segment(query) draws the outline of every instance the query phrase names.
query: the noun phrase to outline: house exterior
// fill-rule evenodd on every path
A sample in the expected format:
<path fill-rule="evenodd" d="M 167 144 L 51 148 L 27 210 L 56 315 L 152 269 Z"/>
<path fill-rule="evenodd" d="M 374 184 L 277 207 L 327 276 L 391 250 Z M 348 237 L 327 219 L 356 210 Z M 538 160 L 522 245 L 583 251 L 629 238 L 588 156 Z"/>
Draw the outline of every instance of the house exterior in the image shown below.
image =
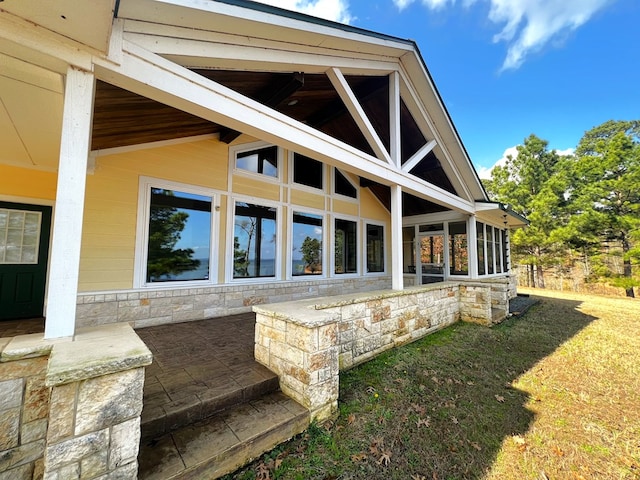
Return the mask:
<path fill-rule="evenodd" d="M 3 0 L 0 4 L 0 293 L 0 320 L 46 316 L 44 337 L 1 343 L 5 372 L 17 361 L 31 363 L 46 355 L 57 359 L 56 368 L 44 361 L 11 378 L 36 378 L 41 392 L 51 392 L 49 420 L 58 399 L 76 381 L 78 390 L 97 375 L 123 375 L 136 388 L 142 388 L 139 371 L 152 360 L 130 328 L 216 317 L 246 311 L 258 305 L 379 290 L 402 291 L 409 287 L 442 282 L 495 282 L 515 296 L 509 261 L 509 229 L 527 223 L 503 205 L 490 202 L 415 43 L 242 0 L 101 0 L 96 2 Z M 52 460 L 73 436 L 99 435 L 105 425 L 91 425 L 46 441 L 45 472 L 63 468 Z M 109 359 L 96 360 L 96 347 L 74 350 L 86 338 L 124 338 Z M 114 445 L 136 428 L 134 406 L 108 427 Z M 3 450 L 21 448 L 20 440 L 8 439 Z M 104 361 L 106 368 L 85 367 Z M 67 351 L 74 360 L 53 353 Z"/>

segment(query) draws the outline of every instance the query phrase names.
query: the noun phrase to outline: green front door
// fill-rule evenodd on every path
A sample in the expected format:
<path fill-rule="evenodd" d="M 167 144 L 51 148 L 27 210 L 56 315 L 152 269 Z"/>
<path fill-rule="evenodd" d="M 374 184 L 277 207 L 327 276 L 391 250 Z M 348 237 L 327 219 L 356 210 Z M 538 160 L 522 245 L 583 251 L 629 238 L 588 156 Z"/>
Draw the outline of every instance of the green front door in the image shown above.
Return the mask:
<path fill-rule="evenodd" d="M 51 221 L 51 207 L 47 206 L 0 202 L 0 320 L 39 317 L 43 315 L 47 263 Z"/>

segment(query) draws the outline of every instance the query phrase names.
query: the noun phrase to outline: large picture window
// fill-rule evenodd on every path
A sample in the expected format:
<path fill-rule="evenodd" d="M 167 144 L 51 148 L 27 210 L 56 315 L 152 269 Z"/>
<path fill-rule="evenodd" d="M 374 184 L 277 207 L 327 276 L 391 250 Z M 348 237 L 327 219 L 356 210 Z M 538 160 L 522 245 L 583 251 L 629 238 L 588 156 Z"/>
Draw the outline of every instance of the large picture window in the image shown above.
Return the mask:
<path fill-rule="evenodd" d="M 236 153 L 235 164 L 235 168 L 246 171 L 276 178 L 278 177 L 278 148 L 275 146 L 260 148 Z"/>
<path fill-rule="evenodd" d="M 277 238 L 277 208 L 237 201 L 235 205 L 233 253 L 233 279 L 245 278 L 275 277 Z"/>
<path fill-rule="evenodd" d="M 305 275 L 321 275 L 323 272 L 323 217 L 319 215 L 293 211 L 292 240 L 292 275 L 296 276 Z"/>
<path fill-rule="evenodd" d="M 448 224 L 449 236 L 450 270 L 450 275 L 467 275 L 469 272 L 468 256 L 467 237 L 467 226 L 466 222 L 452 222 Z"/>
<path fill-rule="evenodd" d="M 357 222 L 348 220 L 339 219 L 335 219 L 335 274 L 357 273 Z"/>
<path fill-rule="evenodd" d="M 384 272 L 384 227 L 381 225 L 366 224 L 366 245 L 367 273 L 377 273 Z"/>
<path fill-rule="evenodd" d="M 149 213 L 146 270 L 146 283 L 178 281 L 209 280 L 210 272 L 210 247 L 212 216 L 212 197 L 171 189 L 150 187 Z"/>

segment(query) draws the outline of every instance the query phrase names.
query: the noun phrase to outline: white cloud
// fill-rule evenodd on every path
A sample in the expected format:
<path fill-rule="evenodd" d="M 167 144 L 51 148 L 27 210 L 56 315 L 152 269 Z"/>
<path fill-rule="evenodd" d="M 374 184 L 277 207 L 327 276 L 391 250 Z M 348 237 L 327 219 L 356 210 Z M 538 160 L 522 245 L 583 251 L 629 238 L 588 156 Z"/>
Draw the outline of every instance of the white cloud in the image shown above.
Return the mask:
<path fill-rule="evenodd" d="M 504 41 L 508 43 L 508 49 L 506 58 L 502 66 L 502 70 L 515 69 L 521 65 L 528 54 L 539 50 L 552 40 L 561 38 L 568 33 L 575 30 L 586 22 L 596 13 L 613 0 L 491 0 L 489 19 L 495 23 L 506 24 L 500 33 L 494 36 L 494 42 Z"/>
<path fill-rule="evenodd" d="M 566 148 L 568 149 L 560 150 L 556 150 L 556 153 L 561 156 L 566 156 L 573 155 L 575 152 L 575 148 Z"/>
<path fill-rule="evenodd" d="M 488 167 L 481 166 L 476 169 L 480 178 L 483 179 L 490 179 L 492 170 L 497 166 L 505 166 L 508 156 L 511 156 L 512 158 L 516 158 L 518 154 L 517 146 L 513 146 L 506 149 L 503 153 L 501 158 L 495 162 L 492 166 Z M 568 148 L 561 150 L 555 150 L 558 155 L 562 156 L 571 155 L 575 152 L 575 148 Z"/>
<path fill-rule="evenodd" d="M 459 0 L 464 8 L 479 2 L 490 2 L 490 8 L 488 18 L 495 24 L 504 25 L 501 31 L 494 36 L 493 42 L 507 42 L 507 54 L 502 66 L 502 70 L 516 69 L 522 65 L 528 55 L 540 50 L 551 41 L 561 40 L 569 33 L 575 30 L 585 23 L 599 11 L 616 0 Z M 457 0 L 421 0 L 422 4 L 432 10 L 441 9 L 449 4 L 454 5 Z M 400 10 L 411 4 L 415 0 L 392 0 Z"/>
<path fill-rule="evenodd" d="M 354 18 L 349 11 L 349 4 L 347 0 L 256 0 L 262 3 L 278 7 L 311 15 L 317 17 L 342 23 L 349 24 Z"/>
<path fill-rule="evenodd" d="M 490 179 L 493 168 L 497 166 L 504 166 L 506 163 L 508 155 L 514 158 L 517 157 L 518 152 L 517 150 L 517 146 L 513 146 L 506 149 L 503 154 L 501 158 L 495 162 L 492 166 L 488 167 L 480 167 L 476 169 L 480 178 L 483 179 Z"/>

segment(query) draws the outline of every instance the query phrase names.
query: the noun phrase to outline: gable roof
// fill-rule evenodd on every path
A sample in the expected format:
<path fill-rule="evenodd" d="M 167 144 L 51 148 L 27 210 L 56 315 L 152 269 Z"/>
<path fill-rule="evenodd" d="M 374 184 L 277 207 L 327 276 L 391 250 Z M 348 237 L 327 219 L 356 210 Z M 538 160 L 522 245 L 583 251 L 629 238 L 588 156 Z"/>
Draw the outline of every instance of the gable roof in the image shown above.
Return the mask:
<path fill-rule="evenodd" d="M 486 200 L 487 196 L 415 42 L 245 0 L 120 0 L 114 4 L 107 1 L 113 8 L 116 19 L 113 28 L 122 30 L 122 39 L 200 74 L 219 78 L 227 72 L 239 78 L 241 72 L 268 73 L 271 77 L 301 71 L 309 79 L 322 76 L 330 69 L 338 69 L 353 84 L 359 75 L 375 82 L 375 78 L 384 78 L 392 72 L 399 73 L 403 113 L 414 119 L 426 142 L 435 139 L 436 167 L 441 167 L 453 184 L 449 188 L 441 182 L 439 186 L 469 200 Z M 75 17 L 68 22 L 56 23 L 55 28 L 44 26 L 72 41 L 89 44 L 90 51 L 96 51 L 101 43 L 81 33 L 74 24 L 79 20 Z M 112 13 L 103 9 L 100 13 L 86 17 L 85 24 L 104 25 Z M 101 134 L 100 113 L 97 108 L 94 140 Z M 100 106 L 101 87 L 99 83 L 95 105 Z M 5 0 L 3 7 L 16 5 L 16 0 Z M 60 5 L 69 8 L 71 0 L 61 0 Z M 372 108 L 382 108 L 379 100 Z M 40 2 L 25 2 L 34 5 Z M 308 121 L 300 117 L 298 121 Z"/>

